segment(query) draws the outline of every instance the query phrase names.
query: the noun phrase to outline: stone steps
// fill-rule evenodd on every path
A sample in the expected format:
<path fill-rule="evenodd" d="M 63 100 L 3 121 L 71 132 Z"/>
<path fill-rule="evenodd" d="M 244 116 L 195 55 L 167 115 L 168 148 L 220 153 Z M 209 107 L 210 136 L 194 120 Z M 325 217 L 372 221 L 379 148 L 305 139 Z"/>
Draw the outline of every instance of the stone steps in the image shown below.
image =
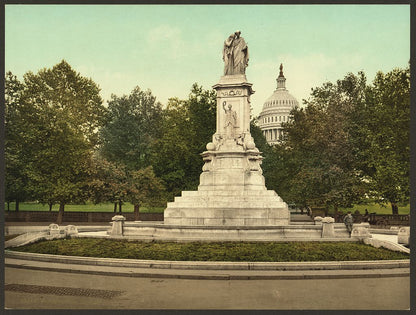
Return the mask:
<path fill-rule="evenodd" d="M 288 217 L 287 213 L 283 213 L 277 210 L 284 209 L 284 208 L 243 208 L 236 208 L 238 207 L 230 208 L 228 207 L 226 208 L 202 207 L 200 208 L 179 208 L 171 208 L 170 217 L 177 217 L 181 216 L 186 217 L 197 217 L 224 218 L 230 218 L 234 215 L 243 218 L 251 218 L 255 217 L 264 218 L 273 218 Z"/>
<path fill-rule="evenodd" d="M 272 199 L 249 199 L 227 198 L 219 199 L 213 198 L 209 199 L 201 198 L 180 198 L 176 199 L 176 197 L 174 202 L 168 202 L 168 208 L 178 208 L 185 207 L 200 208 L 204 207 L 217 208 L 225 208 L 223 207 L 232 208 L 272 208 L 287 208 L 286 204 L 280 200 Z"/>
<path fill-rule="evenodd" d="M 211 196 L 222 196 L 220 197 L 234 196 L 238 197 L 245 196 L 251 196 L 259 198 L 260 197 L 276 197 L 280 198 L 275 191 L 271 190 L 198 190 L 196 191 L 182 191 L 181 197 L 188 197 Z"/>
<path fill-rule="evenodd" d="M 284 226 L 287 222 L 287 218 L 258 218 L 254 217 L 248 218 L 243 218 L 233 215 L 229 218 L 225 218 L 195 217 L 169 217 L 169 221 L 166 222 L 166 224 L 171 225 L 196 226 Z M 204 234 L 210 234 L 210 231 L 208 231 Z"/>
<path fill-rule="evenodd" d="M 168 202 L 168 208 L 225 208 L 236 209 L 255 208 L 253 209 L 262 208 L 287 208 L 286 204 L 283 201 L 274 191 L 263 191 L 191 191 L 186 191 L 182 192 L 182 196 L 175 197 L 174 202 Z"/>
<path fill-rule="evenodd" d="M 181 196 L 175 197 L 174 202 L 169 202 L 164 213 L 164 218 L 165 224 L 172 225 L 186 225 L 193 226 L 197 225 L 208 226 L 259 226 L 286 225 L 290 222 L 288 207 L 286 203 L 279 197 L 275 191 L 263 189 L 264 190 L 211 190 L 183 191 Z"/>

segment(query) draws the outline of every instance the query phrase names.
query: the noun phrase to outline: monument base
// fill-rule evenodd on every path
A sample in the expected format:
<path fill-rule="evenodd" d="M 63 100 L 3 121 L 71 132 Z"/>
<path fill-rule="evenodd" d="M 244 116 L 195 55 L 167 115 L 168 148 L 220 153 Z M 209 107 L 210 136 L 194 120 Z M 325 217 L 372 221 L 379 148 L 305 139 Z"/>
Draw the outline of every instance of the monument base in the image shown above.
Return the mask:
<path fill-rule="evenodd" d="M 183 191 L 181 197 L 176 197 L 174 202 L 169 203 L 164 215 L 164 225 L 203 226 L 281 226 L 289 224 L 290 218 L 287 204 L 272 190 L 229 190 L 211 190 Z"/>
<path fill-rule="evenodd" d="M 216 146 L 216 150 L 211 150 L 201 153 L 205 162 L 200 179 L 200 184 L 197 191 L 183 191 L 181 197 L 175 197 L 174 202 L 169 202 L 164 213 L 164 221 L 166 225 L 201 226 L 282 226 L 290 224 L 290 215 L 287 204 L 272 190 L 267 190 L 260 165 L 261 161 L 261 155 L 257 148 L 249 149 L 237 144 L 235 140 L 226 140 L 220 146 Z"/>

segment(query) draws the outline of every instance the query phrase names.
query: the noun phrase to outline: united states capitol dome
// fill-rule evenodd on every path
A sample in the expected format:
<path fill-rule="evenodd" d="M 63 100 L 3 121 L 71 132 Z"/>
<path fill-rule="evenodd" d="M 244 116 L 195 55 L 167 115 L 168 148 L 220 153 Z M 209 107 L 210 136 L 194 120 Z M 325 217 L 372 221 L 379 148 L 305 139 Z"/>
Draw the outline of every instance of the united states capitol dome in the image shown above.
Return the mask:
<path fill-rule="evenodd" d="M 283 139 L 282 127 L 282 123 L 289 121 L 290 117 L 290 112 L 295 106 L 299 106 L 297 99 L 289 93 L 285 86 L 286 80 L 283 74 L 283 66 L 281 63 L 280 68 L 280 72 L 278 78 L 276 79 L 277 83 L 277 88 L 269 98 L 264 102 L 263 107 L 258 119 L 258 123 L 265 137 L 269 144 L 274 144 Z"/>

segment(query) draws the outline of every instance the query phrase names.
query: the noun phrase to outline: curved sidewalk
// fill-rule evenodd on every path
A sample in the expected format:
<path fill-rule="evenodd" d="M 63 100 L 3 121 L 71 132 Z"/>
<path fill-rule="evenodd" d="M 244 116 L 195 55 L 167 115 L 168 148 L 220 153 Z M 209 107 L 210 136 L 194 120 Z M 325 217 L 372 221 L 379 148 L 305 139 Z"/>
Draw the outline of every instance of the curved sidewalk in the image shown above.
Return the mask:
<path fill-rule="evenodd" d="M 84 274 L 133 277 L 192 279 L 228 280 L 273 280 L 284 279 L 288 280 L 311 279 L 373 278 L 402 277 L 410 277 L 410 260 L 377 261 L 323 262 L 291 262 L 287 263 L 241 262 L 204 262 L 158 261 L 103 258 L 65 256 L 25 253 L 5 251 L 5 267 Z"/>

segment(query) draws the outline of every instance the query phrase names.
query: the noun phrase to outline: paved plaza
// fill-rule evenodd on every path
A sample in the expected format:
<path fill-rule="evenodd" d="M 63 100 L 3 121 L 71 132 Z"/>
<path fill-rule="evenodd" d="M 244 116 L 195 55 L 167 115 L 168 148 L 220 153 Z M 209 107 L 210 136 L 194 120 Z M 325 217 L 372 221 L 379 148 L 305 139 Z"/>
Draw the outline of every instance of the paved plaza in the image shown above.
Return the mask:
<path fill-rule="evenodd" d="M 115 264 L 104 266 L 25 260 L 18 257 L 7 257 L 6 261 L 5 276 L 5 307 L 12 309 L 259 309 L 298 310 L 307 309 L 314 310 L 318 309 L 339 310 L 346 309 L 369 310 L 405 310 L 410 308 L 410 287 L 409 268 L 397 268 L 383 269 L 383 267 L 368 269 L 314 270 L 215 270 L 169 269 L 128 267 Z M 372 234 L 374 238 L 397 242 L 397 235 Z"/>
<path fill-rule="evenodd" d="M 181 309 L 319 309 L 405 310 L 410 307 L 409 291 L 410 285 L 408 276 L 365 278 L 351 278 L 287 280 L 220 280 L 134 277 L 98 275 L 23 269 L 5 267 L 5 304 L 7 308 L 16 309 Z"/>

